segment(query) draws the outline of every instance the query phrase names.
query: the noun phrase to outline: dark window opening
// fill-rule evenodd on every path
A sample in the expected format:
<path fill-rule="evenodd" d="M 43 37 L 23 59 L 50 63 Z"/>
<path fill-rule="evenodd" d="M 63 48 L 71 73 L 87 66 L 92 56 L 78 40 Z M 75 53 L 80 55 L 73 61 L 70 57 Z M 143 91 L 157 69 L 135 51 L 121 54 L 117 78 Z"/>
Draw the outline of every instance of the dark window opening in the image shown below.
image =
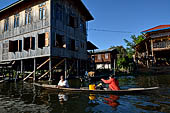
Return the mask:
<path fill-rule="evenodd" d="M 76 26 L 76 18 L 74 16 L 70 16 L 69 19 L 69 26 L 73 27 L 74 29 Z"/>
<path fill-rule="evenodd" d="M 30 37 L 30 49 L 35 50 L 35 37 Z"/>
<path fill-rule="evenodd" d="M 64 40 L 64 36 L 56 34 L 55 42 L 55 46 L 59 48 L 66 48 L 65 41 Z"/>
<path fill-rule="evenodd" d="M 26 37 L 28 38 L 24 38 L 24 50 L 28 51 L 30 49 L 35 50 L 35 37 Z"/>
<path fill-rule="evenodd" d="M 21 52 L 22 50 L 22 40 L 18 40 L 14 41 L 9 41 L 9 52 Z"/>
<path fill-rule="evenodd" d="M 70 39 L 70 50 L 76 51 L 75 50 L 75 40 L 74 39 Z"/>
<path fill-rule="evenodd" d="M 42 48 L 45 47 L 45 33 L 41 34 L 38 34 L 38 48 Z"/>
<path fill-rule="evenodd" d="M 28 38 L 24 38 L 24 50 L 28 51 L 30 48 L 30 37 L 26 37 Z"/>

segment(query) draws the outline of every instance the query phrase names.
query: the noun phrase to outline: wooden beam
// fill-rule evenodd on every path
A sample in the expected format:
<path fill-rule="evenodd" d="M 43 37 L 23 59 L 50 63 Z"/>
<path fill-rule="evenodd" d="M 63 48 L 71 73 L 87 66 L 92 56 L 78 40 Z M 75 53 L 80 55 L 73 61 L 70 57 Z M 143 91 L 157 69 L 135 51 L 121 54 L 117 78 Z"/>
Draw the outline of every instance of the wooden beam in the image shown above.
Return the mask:
<path fill-rule="evenodd" d="M 50 70 L 48 71 L 40 77 L 37 79 L 40 79 L 44 77 L 46 75 L 52 70 L 56 68 L 58 66 L 66 60 L 64 59 L 62 60 L 57 64 Z"/>
<path fill-rule="evenodd" d="M 39 66 L 38 66 L 36 70 L 39 69 L 49 61 L 51 59 L 47 59 L 46 61 Z M 34 71 L 32 72 L 31 72 L 28 76 L 23 79 L 24 81 L 32 75 L 35 71 Z"/>

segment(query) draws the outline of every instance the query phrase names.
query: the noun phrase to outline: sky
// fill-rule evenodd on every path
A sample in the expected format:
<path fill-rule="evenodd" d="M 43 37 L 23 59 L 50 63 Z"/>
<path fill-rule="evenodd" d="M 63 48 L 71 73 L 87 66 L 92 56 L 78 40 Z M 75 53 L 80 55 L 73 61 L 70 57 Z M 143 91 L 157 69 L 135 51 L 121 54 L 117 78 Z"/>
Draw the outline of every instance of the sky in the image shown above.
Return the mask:
<path fill-rule="evenodd" d="M 82 1 L 85 5 L 94 18 L 94 20 L 88 22 L 88 34 L 87 39 L 97 46 L 100 50 L 105 49 L 107 49 L 112 46 L 118 46 L 122 45 L 126 48 L 126 45 L 123 39 L 127 39 L 127 40 L 131 41 L 131 35 L 135 35 L 137 36 L 142 34 L 140 32 L 145 30 L 159 25 L 170 24 L 170 0 L 82 0 Z M 0 9 L 12 3 L 18 0 L 0 0 Z"/>

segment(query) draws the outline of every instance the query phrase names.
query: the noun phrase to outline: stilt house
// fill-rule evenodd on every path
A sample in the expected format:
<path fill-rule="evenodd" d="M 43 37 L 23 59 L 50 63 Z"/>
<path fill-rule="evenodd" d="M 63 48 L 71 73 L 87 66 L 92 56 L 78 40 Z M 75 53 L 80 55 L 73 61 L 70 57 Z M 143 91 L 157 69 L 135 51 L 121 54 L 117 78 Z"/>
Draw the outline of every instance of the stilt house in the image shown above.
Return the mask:
<path fill-rule="evenodd" d="M 160 25 L 155 27 L 154 27 L 150 29 L 143 31 L 142 33 L 146 38 L 140 43 L 135 47 L 136 51 L 135 57 L 136 59 L 137 65 L 138 63 L 139 68 L 142 67 L 150 69 L 151 71 L 158 72 L 165 72 L 169 71 L 170 67 L 170 53 L 169 55 L 170 49 L 170 25 Z"/>
<path fill-rule="evenodd" d="M 54 72 L 62 74 L 66 76 L 71 74 L 78 75 L 86 69 L 87 51 L 87 34 L 86 30 L 88 21 L 93 20 L 93 18 L 81 0 L 19 0 L 14 3 L 0 10 L 0 64 L 3 69 L 5 65 L 11 65 L 11 69 L 17 71 L 15 72 L 24 73 L 28 72 L 29 73 L 22 78 L 25 80 L 30 77 L 33 77 L 33 80 L 40 79 L 48 75 L 48 79 L 50 80 L 60 75 L 54 74 Z M 41 73 L 40 75 L 36 75 L 36 73 Z"/>

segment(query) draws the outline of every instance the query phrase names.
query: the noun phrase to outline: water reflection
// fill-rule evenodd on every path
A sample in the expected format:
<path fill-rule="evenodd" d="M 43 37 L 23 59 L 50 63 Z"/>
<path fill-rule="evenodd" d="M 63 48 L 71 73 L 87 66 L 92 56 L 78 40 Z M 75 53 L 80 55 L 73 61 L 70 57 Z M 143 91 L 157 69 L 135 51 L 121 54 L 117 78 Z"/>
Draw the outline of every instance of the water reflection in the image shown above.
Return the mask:
<path fill-rule="evenodd" d="M 170 112 L 170 76 L 163 75 L 165 76 L 140 76 L 131 78 L 127 77 L 121 78 L 120 77 L 121 87 L 126 87 L 128 88 L 133 86 L 138 87 L 148 87 L 157 86 L 162 87 L 158 90 L 154 91 L 144 94 L 136 95 L 122 95 L 122 96 L 102 94 L 93 94 L 75 93 L 59 93 L 54 90 L 50 91 L 51 90 L 46 90 L 35 86 L 30 83 L 21 82 L 15 83 L 0 83 L 0 112 L 5 113 L 88 113 L 101 112 L 99 113 L 116 112 L 124 112 L 128 113 L 135 112 L 139 113 L 140 112 Z"/>
<path fill-rule="evenodd" d="M 117 103 L 118 98 L 119 100 L 119 96 L 110 94 L 108 98 L 104 98 L 105 102 L 103 103 L 107 104 L 113 108 L 116 108 L 120 105 L 118 101 Z"/>

